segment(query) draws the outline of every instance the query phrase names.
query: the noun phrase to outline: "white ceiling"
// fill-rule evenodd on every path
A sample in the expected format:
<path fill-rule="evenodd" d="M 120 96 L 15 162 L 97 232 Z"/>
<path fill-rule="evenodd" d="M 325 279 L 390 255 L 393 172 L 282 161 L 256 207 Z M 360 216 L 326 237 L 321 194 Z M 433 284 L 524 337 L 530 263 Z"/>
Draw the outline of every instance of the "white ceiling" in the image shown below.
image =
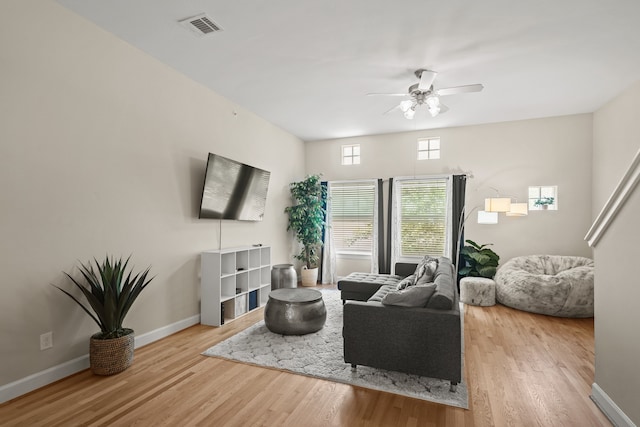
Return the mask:
<path fill-rule="evenodd" d="M 636 0 L 549 0 L 527 1 L 499 0 L 232 0 L 57 0 L 61 4 L 200 83 L 302 139 L 313 140 L 593 112 L 640 78 L 640 2 Z M 403 93 L 417 80 L 413 72 L 420 67 L 440 72 L 434 84 L 435 88 L 482 83 L 485 91 L 442 98 L 451 110 L 433 119 L 425 109 L 419 110 L 414 120 L 406 120 L 399 111 L 383 114 L 404 98 L 365 96 L 369 92 Z M 201 38 L 178 24 L 179 20 L 205 12 L 223 31 Z"/>

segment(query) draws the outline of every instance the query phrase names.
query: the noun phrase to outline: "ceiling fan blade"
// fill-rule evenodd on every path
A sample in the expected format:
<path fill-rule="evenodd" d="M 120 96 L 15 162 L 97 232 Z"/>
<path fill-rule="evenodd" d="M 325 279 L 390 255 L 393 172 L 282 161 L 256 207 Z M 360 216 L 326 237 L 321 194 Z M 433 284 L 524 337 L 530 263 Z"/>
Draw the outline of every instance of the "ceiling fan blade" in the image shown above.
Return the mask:
<path fill-rule="evenodd" d="M 440 104 L 440 110 L 439 114 L 443 114 L 449 111 L 449 107 L 443 104 Z"/>
<path fill-rule="evenodd" d="M 397 110 L 400 110 L 401 108 L 400 104 L 399 104 L 384 112 L 383 115 L 384 115 L 388 114 Z"/>
<path fill-rule="evenodd" d="M 409 96 L 409 94 L 407 93 L 367 93 L 366 96 Z"/>
<path fill-rule="evenodd" d="M 420 76 L 420 81 L 418 87 L 419 91 L 428 91 L 431 87 L 437 75 L 437 72 L 432 71 L 428 70 L 422 70 Z"/>
<path fill-rule="evenodd" d="M 454 87 L 444 88 L 436 90 L 437 94 L 440 96 L 444 96 L 462 93 L 479 92 L 483 90 L 484 86 L 481 84 L 473 84 L 471 85 L 460 86 Z"/>

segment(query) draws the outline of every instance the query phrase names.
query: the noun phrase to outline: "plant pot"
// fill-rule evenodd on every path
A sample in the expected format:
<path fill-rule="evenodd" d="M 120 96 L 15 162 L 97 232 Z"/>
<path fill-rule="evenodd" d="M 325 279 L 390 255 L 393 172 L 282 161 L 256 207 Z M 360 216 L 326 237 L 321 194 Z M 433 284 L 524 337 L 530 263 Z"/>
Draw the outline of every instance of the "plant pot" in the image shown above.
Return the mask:
<path fill-rule="evenodd" d="M 318 273 L 318 267 L 309 269 L 304 265 L 301 270 L 301 276 L 302 286 L 313 287 L 317 285 Z"/>
<path fill-rule="evenodd" d="M 98 334 L 91 337 L 90 342 L 90 367 L 92 372 L 96 375 L 104 375 L 104 376 L 116 374 L 125 370 L 133 363 L 134 349 L 134 334 L 132 329 L 130 333 L 122 337 L 110 339 L 99 339 L 95 338 Z"/>
<path fill-rule="evenodd" d="M 542 209 L 544 210 L 548 210 L 549 205 L 545 204 L 543 206 L 542 204 Z"/>

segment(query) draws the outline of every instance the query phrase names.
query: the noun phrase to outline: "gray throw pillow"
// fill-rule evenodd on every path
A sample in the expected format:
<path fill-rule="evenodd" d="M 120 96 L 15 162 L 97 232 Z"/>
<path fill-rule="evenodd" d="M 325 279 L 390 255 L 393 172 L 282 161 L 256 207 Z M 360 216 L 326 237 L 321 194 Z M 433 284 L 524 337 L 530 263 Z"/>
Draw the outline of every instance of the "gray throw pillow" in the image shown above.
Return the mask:
<path fill-rule="evenodd" d="M 416 278 L 415 273 L 411 275 L 406 277 L 400 281 L 397 285 L 396 289 L 398 290 L 402 290 L 406 288 L 407 287 L 412 286 L 416 284 Z"/>
<path fill-rule="evenodd" d="M 427 303 L 435 291 L 436 285 L 432 283 L 427 285 L 417 285 L 408 287 L 400 291 L 393 291 L 388 293 L 382 298 L 381 303 L 385 305 L 390 305 L 408 307 L 424 307 Z"/>
<path fill-rule="evenodd" d="M 436 270 L 438 266 L 438 259 L 430 256 L 425 256 L 420 262 L 417 267 L 415 273 L 417 279 L 416 282 L 423 284 L 433 282 L 434 275 Z"/>
<path fill-rule="evenodd" d="M 436 274 L 436 270 L 438 269 L 438 260 L 435 258 L 430 258 L 425 264 L 424 273 L 416 281 L 416 285 L 425 285 L 428 283 L 432 283 L 434 278 Z"/>

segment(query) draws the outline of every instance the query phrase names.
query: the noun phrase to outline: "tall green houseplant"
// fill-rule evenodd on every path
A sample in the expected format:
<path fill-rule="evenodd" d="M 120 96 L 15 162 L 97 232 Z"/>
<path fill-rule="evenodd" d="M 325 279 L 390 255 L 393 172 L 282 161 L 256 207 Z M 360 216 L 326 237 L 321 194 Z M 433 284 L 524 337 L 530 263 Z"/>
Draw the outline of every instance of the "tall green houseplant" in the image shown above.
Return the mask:
<path fill-rule="evenodd" d="M 284 209 L 289 216 L 287 231 L 293 230 L 297 239 L 303 246 L 301 253 L 295 256 L 295 258 L 304 262 L 307 269 L 316 268 L 319 258 L 319 250 L 322 245 L 322 229 L 325 222 L 325 215 L 324 202 L 326 198 L 326 187 L 321 185 L 320 175 L 311 175 L 302 181 L 298 182 L 294 182 L 290 184 L 290 189 L 294 205 Z"/>

